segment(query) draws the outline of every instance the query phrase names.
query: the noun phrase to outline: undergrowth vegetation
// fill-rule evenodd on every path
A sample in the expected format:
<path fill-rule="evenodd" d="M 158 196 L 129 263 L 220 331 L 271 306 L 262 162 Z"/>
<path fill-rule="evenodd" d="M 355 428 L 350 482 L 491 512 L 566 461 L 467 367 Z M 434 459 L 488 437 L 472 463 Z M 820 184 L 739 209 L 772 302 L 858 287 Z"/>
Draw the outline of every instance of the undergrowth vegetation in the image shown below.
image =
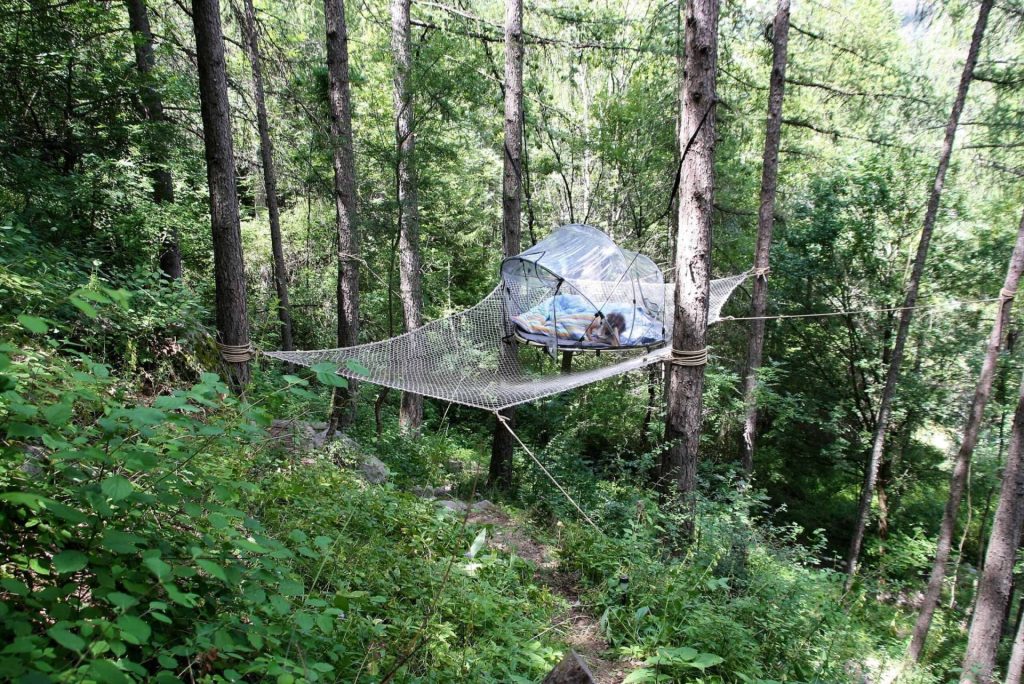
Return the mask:
<path fill-rule="evenodd" d="M 780 519 L 778 506 L 725 465 L 709 459 L 701 473 L 702 490 L 692 509 L 667 509 L 645 483 L 657 459 L 659 414 L 647 401 L 654 376 L 613 380 L 519 410 L 524 435 L 601 530 L 594 531 L 525 455 L 517 452 L 514 489 L 505 494 L 483 490 L 492 423 L 471 410 L 432 405 L 418 439 L 401 434 L 388 413 L 380 435 L 368 409 L 349 433 L 356 440 L 315 448 L 299 443 L 273 419 L 318 420 L 337 377 L 323 368 L 290 376 L 269 363 L 259 366 L 246 397 L 235 397 L 211 368 L 211 343 L 190 289 L 88 264 L 13 227 L 6 231 L 0 278 L 5 300 L 28 304 L 3 308 L 0 362 L 0 678 L 25 682 L 232 681 L 537 681 L 565 654 L 564 599 L 546 585 L 531 562 L 485 544 L 491 531 L 409 492 L 417 486 L 448 486 L 454 497 L 490 496 L 554 549 L 561 570 L 576 582 L 614 657 L 633 663 L 628 681 L 799 682 L 840 681 L 889 673 L 901 657 L 910 611 L 902 602 L 928 562 L 925 533 L 893 535 L 871 549 L 872 564 L 863 582 L 846 594 L 824 534 Z M 930 669 L 904 674 L 904 681 L 936 681 L 955 664 L 959 626 L 937 624 Z M 371 486 L 351 466 L 351 448 L 376 454 L 392 471 L 390 483 Z M 715 370 L 708 391 L 723 406 L 712 427 L 737 408 L 727 389 L 735 377 Z M 60 288 L 33 277 L 69 263 Z M 361 402 L 369 407 L 377 391 L 364 385 Z"/>

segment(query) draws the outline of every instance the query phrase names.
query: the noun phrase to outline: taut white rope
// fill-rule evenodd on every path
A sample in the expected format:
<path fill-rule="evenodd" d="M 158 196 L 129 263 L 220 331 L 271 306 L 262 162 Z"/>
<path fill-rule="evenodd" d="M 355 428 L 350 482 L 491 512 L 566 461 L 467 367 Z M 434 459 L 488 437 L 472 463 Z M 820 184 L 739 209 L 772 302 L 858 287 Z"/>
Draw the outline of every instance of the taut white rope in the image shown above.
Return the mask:
<path fill-rule="evenodd" d="M 497 419 L 506 429 L 519 445 L 524 450 L 547 477 L 576 509 L 589 525 L 598 532 L 603 534 L 602 530 L 596 525 L 575 500 L 562 486 L 533 453 L 522 441 L 508 423 L 508 420 L 498 412 L 494 412 Z"/>

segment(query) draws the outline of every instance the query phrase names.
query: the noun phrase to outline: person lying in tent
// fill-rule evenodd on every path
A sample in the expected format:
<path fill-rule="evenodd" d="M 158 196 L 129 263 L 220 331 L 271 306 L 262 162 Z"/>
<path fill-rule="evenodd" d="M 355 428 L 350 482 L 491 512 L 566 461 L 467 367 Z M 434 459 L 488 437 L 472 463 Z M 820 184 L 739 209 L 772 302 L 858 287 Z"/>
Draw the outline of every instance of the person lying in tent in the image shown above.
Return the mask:
<path fill-rule="evenodd" d="M 661 323 L 643 307 L 628 303 L 607 302 L 602 308 L 602 313 L 595 313 L 596 308 L 587 298 L 577 295 L 559 294 L 544 300 L 526 312 L 512 317 L 518 335 L 522 340 L 549 346 L 556 338 L 558 346 L 565 348 L 629 348 L 662 342 Z"/>
<path fill-rule="evenodd" d="M 625 332 L 626 320 L 620 312 L 612 312 L 606 315 L 598 313 L 587 328 L 584 334 L 585 339 L 606 344 L 616 348 L 621 346 L 620 334 Z"/>

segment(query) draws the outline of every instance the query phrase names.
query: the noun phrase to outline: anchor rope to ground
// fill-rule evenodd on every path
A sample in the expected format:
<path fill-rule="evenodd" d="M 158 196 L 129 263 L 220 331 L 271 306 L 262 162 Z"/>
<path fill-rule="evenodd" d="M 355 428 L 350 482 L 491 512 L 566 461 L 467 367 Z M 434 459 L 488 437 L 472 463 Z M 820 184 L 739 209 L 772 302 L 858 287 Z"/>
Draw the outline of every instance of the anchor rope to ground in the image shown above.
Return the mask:
<path fill-rule="evenodd" d="M 597 532 L 603 534 L 602 531 L 584 511 L 576 501 L 523 442 L 509 424 L 508 419 L 495 410 L 494 414 L 499 423 L 502 424 L 509 433 L 547 477 L 558 489 L 563 495 L 576 509 L 587 523 Z"/>

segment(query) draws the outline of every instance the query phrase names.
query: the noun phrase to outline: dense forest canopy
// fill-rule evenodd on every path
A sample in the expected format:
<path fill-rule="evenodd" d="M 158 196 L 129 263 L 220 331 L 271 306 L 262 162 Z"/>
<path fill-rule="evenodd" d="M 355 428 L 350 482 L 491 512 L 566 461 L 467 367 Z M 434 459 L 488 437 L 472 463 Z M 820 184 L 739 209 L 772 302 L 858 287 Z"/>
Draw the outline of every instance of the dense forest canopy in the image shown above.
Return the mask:
<path fill-rule="evenodd" d="M 0 3 L 0 651 L 0 679 L 15 681 L 539 681 L 574 648 L 600 682 L 1020 681 L 1024 664 L 1024 575 L 1017 566 L 1024 510 L 1021 320 L 1012 303 L 1024 263 L 1024 5 L 1015 0 L 796 0 L 529 0 L 6 0 Z M 673 360 L 494 414 L 341 378 L 329 364 L 300 368 L 261 357 L 256 350 L 326 349 L 386 339 L 475 305 L 497 286 L 501 261 L 567 224 L 596 225 L 622 247 L 647 253 L 677 285 Z M 705 338 L 707 279 L 752 271 Z M 529 362 L 553 374 L 593 360 L 523 347 L 502 350 L 501 364 Z"/>

